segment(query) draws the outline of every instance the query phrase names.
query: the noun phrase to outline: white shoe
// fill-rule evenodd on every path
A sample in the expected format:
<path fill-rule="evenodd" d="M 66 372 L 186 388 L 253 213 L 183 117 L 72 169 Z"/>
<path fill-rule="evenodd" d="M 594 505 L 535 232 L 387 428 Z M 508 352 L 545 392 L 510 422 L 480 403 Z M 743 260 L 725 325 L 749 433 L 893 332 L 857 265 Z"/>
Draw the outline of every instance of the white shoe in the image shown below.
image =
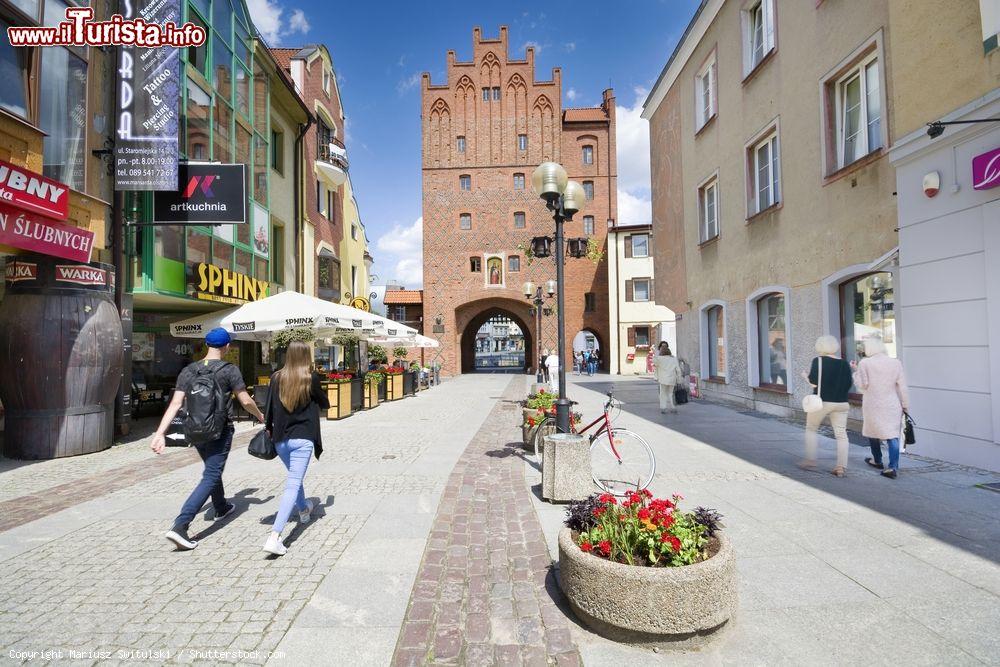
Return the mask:
<path fill-rule="evenodd" d="M 279 556 L 286 555 L 287 549 L 283 544 L 280 538 L 280 535 L 272 531 L 269 536 L 263 547 L 263 551 Z"/>
<path fill-rule="evenodd" d="M 307 505 L 308 509 L 303 511 L 299 511 L 299 523 L 308 523 L 311 519 L 311 514 L 315 506 L 314 502 L 311 500 L 306 500 Z"/>

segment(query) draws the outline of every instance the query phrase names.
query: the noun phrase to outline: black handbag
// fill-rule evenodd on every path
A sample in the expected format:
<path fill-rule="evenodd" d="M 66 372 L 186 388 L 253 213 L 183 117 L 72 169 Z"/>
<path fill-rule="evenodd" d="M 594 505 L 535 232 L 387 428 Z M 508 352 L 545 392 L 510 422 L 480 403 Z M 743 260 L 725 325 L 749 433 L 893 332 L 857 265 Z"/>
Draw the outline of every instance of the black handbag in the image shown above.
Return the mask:
<path fill-rule="evenodd" d="M 904 424 L 904 445 L 910 445 L 915 444 L 915 422 L 908 412 L 903 412 Z"/>
<path fill-rule="evenodd" d="M 679 405 L 688 403 L 688 390 L 685 388 L 676 388 L 674 391 L 675 404 Z"/>
<path fill-rule="evenodd" d="M 277 455 L 276 449 L 266 425 L 269 420 L 271 409 L 271 396 L 269 391 L 267 406 L 265 412 L 265 427 L 253 436 L 247 448 L 249 454 L 259 459 L 268 460 L 274 459 Z"/>

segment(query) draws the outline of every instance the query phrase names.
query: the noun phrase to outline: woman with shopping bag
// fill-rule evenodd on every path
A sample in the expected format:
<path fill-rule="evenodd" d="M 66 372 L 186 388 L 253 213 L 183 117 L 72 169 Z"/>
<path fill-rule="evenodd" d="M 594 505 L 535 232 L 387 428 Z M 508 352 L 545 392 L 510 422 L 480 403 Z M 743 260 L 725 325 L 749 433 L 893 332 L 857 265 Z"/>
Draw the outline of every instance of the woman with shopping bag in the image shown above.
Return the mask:
<path fill-rule="evenodd" d="M 864 340 L 865 357 L 860 363 L 852 364 L 854 384 L 863 395 L 862 409 L 863 417 L 862 434 L 869 439 L 872 456 L 865 459 L 867 464 L 882 471 L 881 475 L 894 479 L 898 476 L 901 426 L 908 409 L 909 398 L 901 361 L 888 356 L 884 343 L 880 339 L 872 337 Z M 884 466 L 881 445 L 882 441 L 886 442 L 889 452 L 888 467 Z"/>
<path fill-rule="evenodd" d="M 852 382 L 850 366 L 842 359 L 836 356 L 839 352 L 839 342 L 832 336 L 826 335 L 818 338 L 814 347 L 819 356 L 813 359 L 808 374 L 803 373 L 803 377 L 815 388 L 815 393 L 804 397 L 803 408 L 806 413 L 805 458 L 799 466 L 808 469 L 815 469 L 817 454 L 817 428 L 828 417 L 837 443 L 837 459 L 831 474 L 843 478 L 847 467 L 849 443 L 847 437 L 846 428 L 849 406 L 848 395 Z"/>

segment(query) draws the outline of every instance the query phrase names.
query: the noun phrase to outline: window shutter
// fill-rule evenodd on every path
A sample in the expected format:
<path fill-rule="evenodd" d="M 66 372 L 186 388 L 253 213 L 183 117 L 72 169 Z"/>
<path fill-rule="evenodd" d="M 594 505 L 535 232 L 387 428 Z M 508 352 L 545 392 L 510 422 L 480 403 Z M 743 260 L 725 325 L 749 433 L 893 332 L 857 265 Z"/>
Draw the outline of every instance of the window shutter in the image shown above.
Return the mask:
<path fill-rule="evenodd" d="M 655 301 L 654 294 L 654 282 L 652 278 L 648 279 L 648 300 L 651 302 Z"/>
<path fill-rule="evenodd" d="M 625 258 L 633 258 L 632 239 L 632 235 L 625 237 Z"/>
<path fill-rule="evenodd" d="M 627 345 L 631 347 L 635 347 L 636 342 L 635 327 L 628 327 L 627 332 Z"/>
<path fill-rule="evenodd" d="M 634 298 L 633 281 L 630 279 L 626 280 L 625 287 L 625 302 L 632 302 Z"/>

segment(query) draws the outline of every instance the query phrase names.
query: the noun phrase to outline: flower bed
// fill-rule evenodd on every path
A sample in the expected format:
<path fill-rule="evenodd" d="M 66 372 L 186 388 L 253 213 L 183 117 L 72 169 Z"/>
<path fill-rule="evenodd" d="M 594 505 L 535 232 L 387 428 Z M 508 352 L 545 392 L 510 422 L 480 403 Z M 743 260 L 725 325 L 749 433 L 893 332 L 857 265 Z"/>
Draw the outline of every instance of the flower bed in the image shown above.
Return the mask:
<path fill-rule="evenodd" d="M 353 374 L 349 373 L 334 372 L 327 375 L 327 379 L 329 383 L 338 384 L 349 384 L 353 378 Z"/>
<path fill-rule="evenodd" d="M 560 584 L 576 614 L 596 632 L 619 641 L 696 646 L 725 623 L 737 608 L 736 560 L 730 543 L 720 530 L 718 513 L 701 507 L 690 513 L 676 507 L 682 498 L 679 494 L 669 499 L 655 499 L 645 490 L 620 500 L 609 494 L 594 496 L 568 507 L 566 525 L 559 537 Z"/>

